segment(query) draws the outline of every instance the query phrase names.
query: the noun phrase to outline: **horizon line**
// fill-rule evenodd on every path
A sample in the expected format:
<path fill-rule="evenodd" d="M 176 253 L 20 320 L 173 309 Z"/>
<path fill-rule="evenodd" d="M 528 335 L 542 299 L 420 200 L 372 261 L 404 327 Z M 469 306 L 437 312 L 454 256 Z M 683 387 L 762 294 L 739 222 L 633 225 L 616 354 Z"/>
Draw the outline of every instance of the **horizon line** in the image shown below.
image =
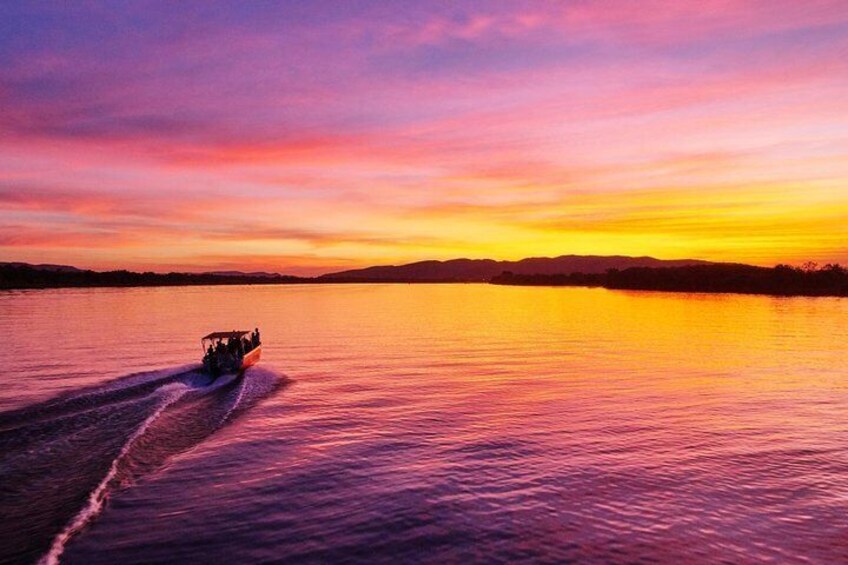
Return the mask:
<path fill-rule="evenodd" d="M 768 268 L 783 265 L 799 267 L 807 264 L 824 265 L 841 263 L 837 260 L 829 261 L 818 261 L 804 260 L 797 263 L 776 261 L 764 262 L 725 261 L 693 257 L 669 258 L 643 254 L 637 255 L 615 254 L 608 255 L 567 253 L 556 255 L 533 255 L 515 259 L 497 259 L 489 257 L 469 257 L 465 256 L 442 259 L 423 259 L 401 262 L 379 263 L 337 268 L 332 267 L 309 274 L 293 274 L 289 271 L 278 269 L 272 266 L 258 267 L 245 267 L 229 266 L 225 267 L 205 266 L 188 267 L 189 270 L 164 266 L 151 268 L 136 266 L 94 267 L 79 263 L 75 264 L 38 261 L 0 261 L 0 265 L 10 264 L 15 265 L 64 267 L 95 272 L 123 271 L 141 273 L 152 273 L 161 275 L 172 274 L 194 274 L 237 273 L 244 274 L 265 273 L 271 276 L 306 278 L 314 278 L 349 271 L 357 271 L 372 268 L 391 268 L 431 262 L 444 263 L 455 261 L 492 261 L 498 263 L 513 263 L 536 259 L 557 259 L 567 257 L 610 259 L 617 258 L 654 260 L 666 262 L 693 261 L 715 264 L 723 264 L 742 265 Z M 288 268 L 296 271 L 307 267 L 296 265 Z"/>

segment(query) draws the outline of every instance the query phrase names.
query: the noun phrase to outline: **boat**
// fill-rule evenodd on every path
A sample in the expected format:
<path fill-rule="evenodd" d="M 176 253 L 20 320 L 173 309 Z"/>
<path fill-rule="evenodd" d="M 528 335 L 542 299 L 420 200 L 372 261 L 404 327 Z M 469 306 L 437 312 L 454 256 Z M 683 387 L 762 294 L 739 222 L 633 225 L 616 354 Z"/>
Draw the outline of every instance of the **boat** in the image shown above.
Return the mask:
<path fill-rule="evenodd" d="M 257 363 L 261 356 L 261 345 L 258 328 L 255 332 L 243 331 L 212 332 L 201 339 L 201 344 L 204 352 L 203 365 L 205 371 L 216 377 L 222 374 L 241 372 Z"/>

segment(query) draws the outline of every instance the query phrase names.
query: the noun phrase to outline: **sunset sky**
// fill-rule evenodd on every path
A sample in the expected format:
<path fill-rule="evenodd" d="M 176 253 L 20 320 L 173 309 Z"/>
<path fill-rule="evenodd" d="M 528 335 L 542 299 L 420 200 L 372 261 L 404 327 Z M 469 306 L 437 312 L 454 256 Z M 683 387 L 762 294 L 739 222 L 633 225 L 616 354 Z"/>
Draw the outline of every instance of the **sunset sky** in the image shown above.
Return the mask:
<path fill-rule="evenodd" d="M 52 262 L 84 267 L 198 271 L 216 269 L 269 270 L 297 274 L 313 274 L 359 266 L 462 257 L 509 259 L 567 254 L 617 254 L 741 261 L 759 264 L 848 261 L 848 4 L 845 0 L 470 2 L 121 2 L 3 3 L 0 7 L 0 261 Z"/>

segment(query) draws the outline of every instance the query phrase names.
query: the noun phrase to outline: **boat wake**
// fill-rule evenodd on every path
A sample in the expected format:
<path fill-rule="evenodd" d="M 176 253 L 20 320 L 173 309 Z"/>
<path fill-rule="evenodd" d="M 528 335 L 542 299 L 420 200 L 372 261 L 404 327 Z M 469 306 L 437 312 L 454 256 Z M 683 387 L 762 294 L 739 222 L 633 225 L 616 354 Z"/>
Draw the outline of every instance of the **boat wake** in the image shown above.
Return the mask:
<path fill-rule="evenodd" d="M 283 381 L 279 375 L 265 369 L 253 368 L 243 376 L 227 375 L 213 381 L 207 375 L 183 366 L 176 369 L 133 375 L 22 409 L 0 414 L 0 540 L 0 561 L 58 563 L 68 541 L 84 529 L 101 511 L 110 493 L 130 485 L 140 477 L 162 466 L 169 458 L 194 446 L 280 387 Z"/>

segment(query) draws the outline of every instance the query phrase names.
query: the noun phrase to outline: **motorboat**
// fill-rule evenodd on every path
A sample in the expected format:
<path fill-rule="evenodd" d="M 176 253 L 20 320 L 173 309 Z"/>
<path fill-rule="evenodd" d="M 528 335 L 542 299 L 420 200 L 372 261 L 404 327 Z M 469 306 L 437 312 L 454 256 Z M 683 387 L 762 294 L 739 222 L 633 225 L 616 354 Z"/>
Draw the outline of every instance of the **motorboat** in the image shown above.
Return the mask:
<path fill-rule="evenodd" d="M 216 376 L 227 373 L 234 373 L 241 372 L 257 363 L 261 356 L 261 345 L 258 328 L 255 332 L 247 331 L 212 332 L 201 339 L 201 344 L 204 352 L 203 361 L 204 370 L 210 374 Z"/>

